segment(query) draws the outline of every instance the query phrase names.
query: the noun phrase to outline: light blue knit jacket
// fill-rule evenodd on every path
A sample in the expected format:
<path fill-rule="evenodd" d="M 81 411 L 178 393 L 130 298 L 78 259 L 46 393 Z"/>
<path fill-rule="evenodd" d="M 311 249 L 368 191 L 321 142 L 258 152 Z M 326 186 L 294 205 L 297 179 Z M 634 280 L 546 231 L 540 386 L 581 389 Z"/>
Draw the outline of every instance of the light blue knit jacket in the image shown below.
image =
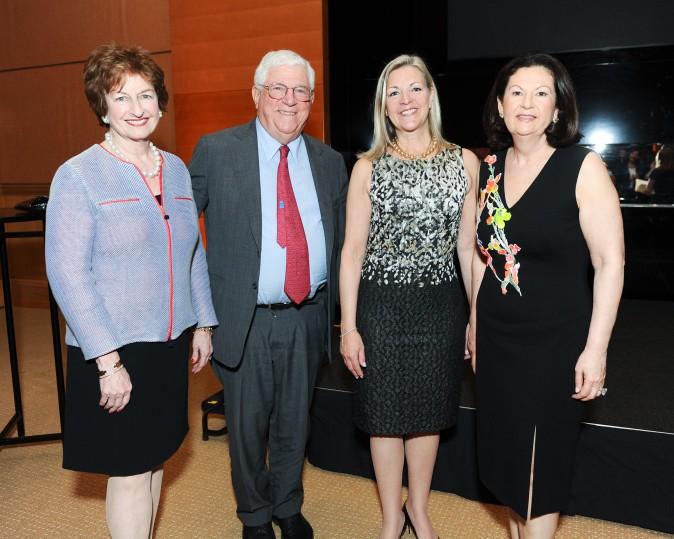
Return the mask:
<path fill-rule="evenodd" d="M 189 174 L 183 162 L 175 155 L 163 151 L 162 184 L 163 211 L 136 168 L 112 155 L 100 145 L 95 145 L 66 162 L 57 171 L 51 185 L 46 217 L 45 243 L 47 276 L 55 298 L 67 322 L 66 343 L 80 347 L 86 359 L 95 358 L 129 343 L 165 341 L 177 338 L 187 327 L 217 325 L 211 297 L 204 249 L 200 241 L 198 218 Z"/>

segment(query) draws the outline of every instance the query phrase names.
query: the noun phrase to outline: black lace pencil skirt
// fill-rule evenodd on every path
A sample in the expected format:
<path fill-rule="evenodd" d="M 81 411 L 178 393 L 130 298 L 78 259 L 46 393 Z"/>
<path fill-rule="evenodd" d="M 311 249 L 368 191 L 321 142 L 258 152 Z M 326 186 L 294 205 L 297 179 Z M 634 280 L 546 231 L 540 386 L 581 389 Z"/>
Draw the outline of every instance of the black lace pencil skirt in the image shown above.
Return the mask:
<path fill-rule="evenodd" d="M 379 285 L 375 280 L 362 279 L 359 288 L 357 326 L 364 342 L 366 362 L 363 379 L 357 380 L 354 386 L 354 421 L 358 428 L 372 435 L 402 435 L 437 431 L 453 426 L 456 421 L 460 394 L 466 326 L 466 302 L 457 279 L 432 286 Z"/>

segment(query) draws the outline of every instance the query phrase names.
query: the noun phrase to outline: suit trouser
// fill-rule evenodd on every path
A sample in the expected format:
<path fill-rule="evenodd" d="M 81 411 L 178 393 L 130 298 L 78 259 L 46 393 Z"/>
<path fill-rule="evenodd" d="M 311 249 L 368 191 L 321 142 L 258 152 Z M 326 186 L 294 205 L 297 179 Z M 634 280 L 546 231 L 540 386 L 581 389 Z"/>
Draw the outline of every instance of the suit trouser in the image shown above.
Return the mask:
<path fill-rule="evenodd" d="M 260 307 L 256 308 L 241 363 L 233 370 L 213 361 L 216 373 L 223 383 L 233 486 L 237 502 L 237 515 L 246 526 L 258 526 L 270 521 L 272 517 L 285 518 L 299 513 L 304 498 L 301 477 L 309 428 L 309 411 L 318 370 L 325 355 L 325 339 L 327 332 L 327 314 L 323 292 L 315 301 L 297 308 L 274 310 Z"/>

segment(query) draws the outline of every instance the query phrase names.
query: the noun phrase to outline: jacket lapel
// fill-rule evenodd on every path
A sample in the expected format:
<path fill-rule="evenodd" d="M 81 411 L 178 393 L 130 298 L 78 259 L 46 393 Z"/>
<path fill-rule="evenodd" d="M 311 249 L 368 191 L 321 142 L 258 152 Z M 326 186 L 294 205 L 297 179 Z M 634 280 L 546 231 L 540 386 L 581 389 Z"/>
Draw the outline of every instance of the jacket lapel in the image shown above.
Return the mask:
<path fill-rule="evenodd" d="M 244 214 L 247 214 L 252 235 L 259 251 L 261 247 L 261 233 L 262 229 L 260 179 L 257 139 L 254 119 L 247 127 L 238 134 L 238 143 L 234 154 L 236 176 L 240 182 L 241 201 Z"/>
<path fill-rule="evenodd" d="M 329 275 L 330 270 L 331 254 L 333 249 L 334 229 L 333 209 L 331 205 L 332 200 L 330 196 L 330 192 L 328 187 L 329 175 L 325 169 L 324 160 L 322 157 L 323 149 L 319 146 L 315 145 L 309 137 L 304 136 L 304 141 L 306 146 L 312 174 L 318 200 L 324 232 L 326 247 L 326 261 Z"/>

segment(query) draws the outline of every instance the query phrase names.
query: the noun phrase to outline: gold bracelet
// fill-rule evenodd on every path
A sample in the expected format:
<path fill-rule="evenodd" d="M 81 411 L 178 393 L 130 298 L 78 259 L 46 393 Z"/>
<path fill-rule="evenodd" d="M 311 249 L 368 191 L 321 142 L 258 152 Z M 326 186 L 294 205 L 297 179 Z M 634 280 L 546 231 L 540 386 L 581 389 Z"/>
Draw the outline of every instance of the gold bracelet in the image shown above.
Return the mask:
<path fill-rule="evenodd" d="M 198 332 L 199 331 L 204 332 L 210 335 L 212 335 L 214 331 L 214 328 L 211 326 L 202 326 L 204 327 L 199 327 L 195 328 L 194 333 Z"/>
<path fill-rule="evenodd" d="M 98 375 L 99 379 L 106 378 L 110 376 L 125 367 L 124 366 L 120 359 L 111 367 L 106 370 L 102 370 L 98 369 Z"/>

